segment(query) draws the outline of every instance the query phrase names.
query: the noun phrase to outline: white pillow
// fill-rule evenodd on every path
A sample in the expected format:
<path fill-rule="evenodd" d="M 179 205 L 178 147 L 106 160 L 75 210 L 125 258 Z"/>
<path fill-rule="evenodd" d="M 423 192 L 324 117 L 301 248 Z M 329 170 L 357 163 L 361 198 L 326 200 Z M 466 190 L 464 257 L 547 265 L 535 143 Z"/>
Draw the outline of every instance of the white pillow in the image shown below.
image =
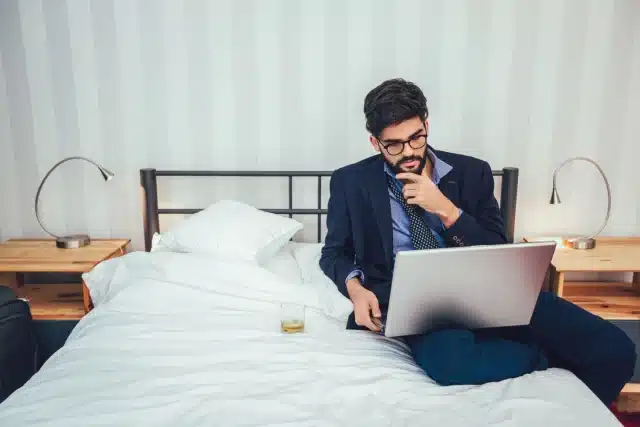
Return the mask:
<path fill-rule="evenodd" d="M 150 252 L 165 251 L 170 251 L 169 248 L 165 247 L 162 241 L 160 233 L 157 232 L 153 234 Z"/>
<path fill-rule="evenodd" d="M 325 275 L 319 265 L 323 243 L 292 243 L 293 253 L 302 274 L 303 283 L 314 288 L 322 304 L 326 314 L 346 324 L 347 319 L 353 310 L 353 306 L 350 300 L 338 291 L 337 287 L 329 277 Z"/>
<path fill-rule="evenodd" d="M 211 205 L 205 209 L 190 216 L 165 233 L 161 233 L 156 240 L 155 247 L 175 252 L 180 252 L 211 255 L 235 259 L 254 261 L 261 263 L 269 259 L 291 239 L 295 233 L 303 228 L 302 224 L 290 218 L 265 212 L 247 204 L 231 200 L 222 200 Z"/>
<path fill-rule="evenodd" d="M 262 267 L 266 269 L 286 282 L 294 284 L 299 284 L 303 283 L 303 279 L 301 271 L 295 258 L 294 257 L 292 249 L 292 243 L 287 243 L 272 257 L 265 261 Z"/>
<path fill-rule="evenodd" d="M 284 281 L 254 262 L 225 259 L 206 255 L 160 251 L 151 253 L 135 251 L 120 257 L 114 258 L 101 262 L 83 276 L 95 306 L 98 307 L 111 302 L 119 295 L 133 288 L 145 289 L 149 286 L 153 286 L 154 298 L 146 304 L 138 298 L 130 301 L 119 300 L 117 308 L 142 312 L 147 308 L 157 309 L 159 304 L 176 305 L 178 310 L 185 306 L 189 311 L 197 307 L 214 310 L 219 309 L 240 309 L 274 304 L 279 307 L 281 302 L 291 302 L 304 305 L 308 308 L 320 312 L 324 309 L 313 289 Z M 165 302 L 158 300 L 160 289 L 164 289 L 165 293 L 173 295 L 177 292 L 187 304 L 176 304 L 177 298 L 166 298 Z M 205 298 L 214 295 L 213 301 Z M 193 302 L 187 295 L 192 296 Z"/>

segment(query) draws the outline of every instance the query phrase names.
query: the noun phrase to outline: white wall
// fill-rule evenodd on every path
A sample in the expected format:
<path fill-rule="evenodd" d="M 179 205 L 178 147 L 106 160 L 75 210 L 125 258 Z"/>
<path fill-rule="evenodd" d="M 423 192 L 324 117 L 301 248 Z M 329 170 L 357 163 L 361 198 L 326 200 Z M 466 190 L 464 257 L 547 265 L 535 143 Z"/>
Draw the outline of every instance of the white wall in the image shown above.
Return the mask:
<path fill-rule="evenodd" d="M 88 232 L 95 236 L 128 236 L 141 246 L 141 208 L 138 168 L 306 170 L 332 169 L 371 154 L 364 129 L 362 102 L 366 92 L 384 78 L 399 76 L 416 81 L 426 93 L 431 111 L 431 142 L 435 147 L 483 157 L 496 169 L 510 165 L 522 169 L 516 234 L 593 231 L 604 214 L 604 189 L 594 168 L 578 163 L 560 173 L 559 184 L 564 204 L 553 208 L 547 205 L 553 169 L 566 157 L 578 155 L 594 157 L 609 175 L 614 195 L 612 218 L 605 234 L 640 234 L 640 185 L 637 180 L 640 136 L 640 2 L 633 0 L 366 1 L 313 1 L 1 0 L 0 5 L 0 238 L 43 235 L 33 215 L 33 197 L 40 179 L 57 160 L 70 155 L 88 155 L 116 173 L 116 179 L 105 186 L 98 173 L 79 162 L 58 170 L 47 184 L 42 206 L 46 224 L 56 232 Z M 203 207 L 215 197 L 237 197 L 265 207 L 285 207 L 284 180 L 254 185 L 224 182 L 225 189 L 203 178 L 161 181 L 161 206 Z M 308 191 L 299 189 L 296 196 L 312 207 L 315 199 L 311 182 Z"/>

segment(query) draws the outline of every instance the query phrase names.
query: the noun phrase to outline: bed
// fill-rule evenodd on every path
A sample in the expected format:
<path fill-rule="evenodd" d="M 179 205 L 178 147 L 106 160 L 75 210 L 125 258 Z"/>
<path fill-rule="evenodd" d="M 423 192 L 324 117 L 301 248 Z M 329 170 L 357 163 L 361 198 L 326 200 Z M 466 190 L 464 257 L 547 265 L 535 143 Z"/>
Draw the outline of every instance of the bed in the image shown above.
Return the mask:
<path fill-rule="evenodd" d="M 293 208 L 291 184 L 297 176 L 317 178 L 318 195 L 328 172 L 249 172 L 161 171 L 146 169 L 140 171 L 144 202 L 145 251 L 138 251 L 101 263 L 84 276 L 95 308 L 82 318 L 65 343 L 26 384 L 0 405 L 0 426 L 48 427 L 95 426 L 405 426 L 588 426 L 607 427 L 621 424 L 572 373 L 555 368 L 514 379 L 480 386 L 439 387 L 415 365 L 403 342 L 362 331 L 346 331 L 344 325 L 352 307 L 317 266 L 322 244 L 319 224 L 316 242 L 295 242 L 291 237 L 303 227 L 292 216 L 311 215 L 319 219 L 326 213 L 319 199 L 316 209 Z M 287 178 L 289 186 L 289 207 L 282 209 L 261 209 L 233 200 L 217 201 L 205 209 L 159 208 L 157 176 L 230 176 Z M 509 238 L 513 241 L 518 171 L 512 167 L 494 172 L 501 179 L 500 202 Z M 304 307 L 305 333 L 282 334 L 279 324 L 282 304 L 297 304 Z M 190 214 L 189 218 L 167 231 L 159 232 L 159 214 Z"/>

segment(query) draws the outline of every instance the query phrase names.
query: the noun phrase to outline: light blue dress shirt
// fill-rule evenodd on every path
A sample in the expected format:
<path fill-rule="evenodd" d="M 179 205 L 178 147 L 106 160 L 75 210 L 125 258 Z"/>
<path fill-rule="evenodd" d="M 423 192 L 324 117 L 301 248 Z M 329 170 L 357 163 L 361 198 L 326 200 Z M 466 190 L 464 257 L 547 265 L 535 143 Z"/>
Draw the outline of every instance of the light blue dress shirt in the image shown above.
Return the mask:
<path fill-rule="evenodd" d="M 396 198 L 392 191 L 389 189 L 393 237 L 393 252 L 394 256 L 399 251 L 415 249 L 411 243 L 410 224 L 409 218 L 401 204 Z M 432 172 L 432 180 L 437 186 L 441 179 L 453 169 L 452 166 L 438 158 L 432 150 L 428 150 L 428 154 L 434 166 Z M 429 212 L 425 212 L 425 221 L 442 248 L 446 245 L 441 234 L 444 230 L 444 226 L 438 216 Z M 348 275 L 346 281 L 357 276 L 362 282 L 364 278 L 363 272 L 356 265 L 353 271 Z M 401 189 L 403 185 L 400 181 L 395 178 L 395 174 L 387 164 L 384 163 L 385 173 L 392 177 L 395 184 Z"/>

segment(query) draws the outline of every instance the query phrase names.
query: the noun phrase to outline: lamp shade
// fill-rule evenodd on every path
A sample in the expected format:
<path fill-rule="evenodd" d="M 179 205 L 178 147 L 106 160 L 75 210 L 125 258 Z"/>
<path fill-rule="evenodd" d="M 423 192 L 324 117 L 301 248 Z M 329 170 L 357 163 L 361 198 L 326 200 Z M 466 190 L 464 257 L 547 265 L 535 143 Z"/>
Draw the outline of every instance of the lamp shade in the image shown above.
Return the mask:
<path fill-rule="evenodd" d="M 115 175 L 107 169 L 103 167 L 99 166 L 98 166 L 101 173 L 105 181 L 108 181 L 112 179 Z"/>
<path fill-rule="evenodd" d="M 556 186 L 554 184 L 552 191 L 552 193 L 550 199 L 550 204 L 554 205 L 556 204 L 560 204 L 561 202 Z"/>

